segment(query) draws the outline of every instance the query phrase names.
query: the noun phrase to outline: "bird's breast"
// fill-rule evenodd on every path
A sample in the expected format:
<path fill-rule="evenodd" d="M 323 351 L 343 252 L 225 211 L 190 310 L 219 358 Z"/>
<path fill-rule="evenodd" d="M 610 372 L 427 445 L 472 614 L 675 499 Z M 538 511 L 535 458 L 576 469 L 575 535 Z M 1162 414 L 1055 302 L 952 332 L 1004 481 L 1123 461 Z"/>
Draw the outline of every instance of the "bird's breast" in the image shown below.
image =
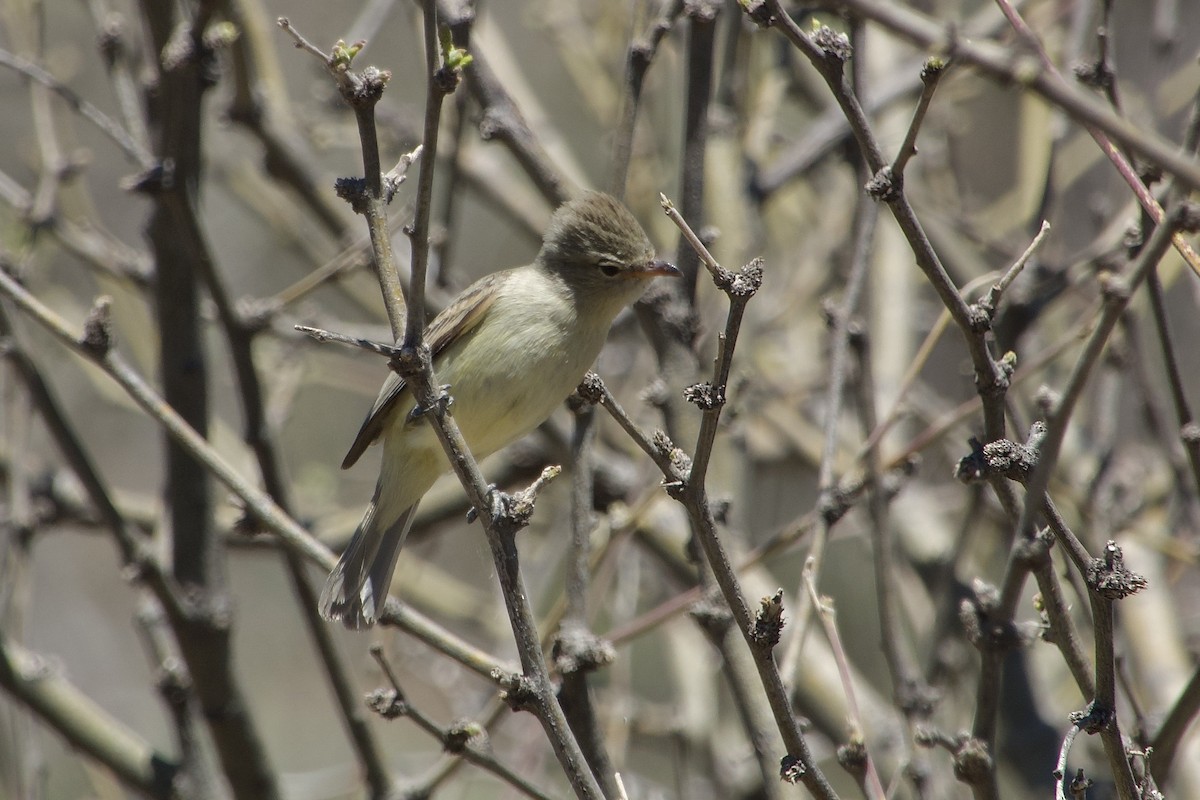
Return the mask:
<path fill-rule="evenodd" d="M 596 359 L 607 335 L 608 321 L 582 322 L 570 301 L 554 294 L 554 286 L 515 287 L 521 296 L 501 295 L 473 333 L 444 352 L 436 364 L 438 381 L 450 384 L 455 418 L 476 457 L 484 457 L 524 435 L 548 418 L 573 390 Z"/>

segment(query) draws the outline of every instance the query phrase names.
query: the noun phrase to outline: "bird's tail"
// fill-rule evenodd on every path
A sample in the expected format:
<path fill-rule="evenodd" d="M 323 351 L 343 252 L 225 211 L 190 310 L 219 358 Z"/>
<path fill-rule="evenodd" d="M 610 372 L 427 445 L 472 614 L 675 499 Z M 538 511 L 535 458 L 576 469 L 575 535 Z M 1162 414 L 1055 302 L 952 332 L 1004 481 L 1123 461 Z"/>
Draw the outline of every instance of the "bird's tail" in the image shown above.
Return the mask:
<path fill-rule="evenodd" d="M 416 502 L 390 522 L 378 519 L 379 487 L 350 542 L 327 580 L 319 600 L 319 611 L 326 620 L 340 620 L 348 629 L 359 630 L 373 625 L 386 599 L 399 553 L 410 528 L 417 506 Z"/>

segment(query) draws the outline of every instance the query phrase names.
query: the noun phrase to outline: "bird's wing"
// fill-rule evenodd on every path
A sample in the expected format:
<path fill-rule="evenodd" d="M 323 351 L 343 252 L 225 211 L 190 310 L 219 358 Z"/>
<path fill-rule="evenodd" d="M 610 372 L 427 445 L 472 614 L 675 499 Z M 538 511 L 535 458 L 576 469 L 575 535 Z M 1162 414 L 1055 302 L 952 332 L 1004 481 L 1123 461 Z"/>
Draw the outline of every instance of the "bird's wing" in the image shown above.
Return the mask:
<path fill-rule="evenodd" d="M 505 273 L 496 273 L 480 279 L 436 316 L 425 332 L 425 339 L 435 363 L 439 354 L 478 325 L 495 300 L 495 287 Z M 346 469 L 353 465 L 383 431 L 386 423 L 407 384 L 392 370 L 388 376 L 368 416 L 362 425 L 341 466 Z"/>

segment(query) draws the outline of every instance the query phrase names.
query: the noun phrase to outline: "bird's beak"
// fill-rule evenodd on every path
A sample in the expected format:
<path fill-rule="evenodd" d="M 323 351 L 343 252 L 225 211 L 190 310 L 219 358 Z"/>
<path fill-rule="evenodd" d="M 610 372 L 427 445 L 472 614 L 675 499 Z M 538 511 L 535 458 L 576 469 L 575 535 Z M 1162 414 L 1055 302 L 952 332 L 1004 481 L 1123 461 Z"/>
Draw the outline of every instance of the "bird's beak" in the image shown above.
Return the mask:
<path fill-rule="evenodd" d="M 630 277 L 647 279 L 661 276 L 674 277 L 681 277 L 682 273 L 676 266 L 664 260 L 655 259 L 635 268 L 629 272 Z"/>

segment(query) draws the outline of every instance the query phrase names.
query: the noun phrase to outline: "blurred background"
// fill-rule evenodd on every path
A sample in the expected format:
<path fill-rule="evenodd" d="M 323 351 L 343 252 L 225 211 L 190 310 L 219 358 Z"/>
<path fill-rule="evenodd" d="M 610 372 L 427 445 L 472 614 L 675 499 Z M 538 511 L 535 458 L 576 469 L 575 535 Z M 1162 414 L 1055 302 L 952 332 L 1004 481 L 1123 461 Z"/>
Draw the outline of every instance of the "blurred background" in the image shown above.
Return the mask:
<path fill-rule="evenodd" d="M 987 486 L 955 481 L 955 465 L 984 433 L 968 352 L 885 207 L 867 250 L 868 282 L 853 318 L 861 358 L 836 373 L 830 318 L 845 298 L 864 179 L 846 121 L 817 73 L 778 31 L 757 28 L 735 2 L 529 1 L 442 7 L 475 62 L 445 106 L 435 187 L 431 308 L 485 273 L 531 260 L 553 207 L 579 189 L 624 187 L 624 197 L 666 258 L 679 255 L 678 231 L 659 209 L 658 193 L 703 200 L 695 226 L 728 268 L 762 257 L 766 281 L 746 312 L 709 484 L 733 560 L 771 548 L 741 575 L 750 604 L 782 587 L 787 627 L 777 657 L 819 761 L 843 797 L 859 793 L 834 756 L 854 731 L 828 639 L 808 607 L 801 569 L 814 549 L 850 671 L 865 742 L 894 797 L 969 797 L 944 749 L 915 746 L 915 723 L 897 709 L 881 640 L 873 546 L 879 533 L 859 491 L 867 405 L 890 426 L 878 441 L 886 483 L 900 637 L 933 701 L 921 724 L 951 737 L 972 727 L 980 665 L 958 618 L 960 603 L 1003 581 L 1014 527 Z M 274 24 L 280 15 L 321 48 L 366 39 L 354 65 L 391 71 L 377 115 L 385 169 L 419 144 L 426 92 L 420 7 L 412 3 L 251 0 L 174 4 L 0 0 L 0 261 L 76 331 L 98 295 L 110 295 L 116 349 L 152 382 L 159 381 L 163 308 L 154 287 L 166 248 L 147 235 L 158 201 L 144 189 L 149 167 L 86 116 L 82 101 L 119 125 L 154 154 L 170 54 L 155 37 L 205 20 L 195 213 L 218 281 L 250 326 L 267 440 L 296 520 L 336 551 L 354 530 L 377 477 L 377 448 L 347 473 L 337 468 L 387 372 L 382 358 L 298 335 L 299 323 L 384 341 L 391 337 L 364 241 L 366 226 L 333 193 L 334 179 L 363 173 L 356 124 L 327 72 Z M 9 300 L 0 300 L 0 455 L 3 643 L 35 655 L 33 670 L 65 679 L 118 727 L 171 760 L 184 745 L 161 679 L 178 665 L 162 619 L 64 453 L 14 352 L 37 368 L 77 443 L 95 464 L 122 519 L 164 564 L 172 559 L 163 431 L 101 371 L 53 339 Z M 1021 442 L 1041 412 L 1039 389 L 1061 390 L 1099 313 L 1098 275 L 1125 268 L 1141 221 L 1132 195 L 1086 131 L 1031 93 L 952 63 L 934 95 L 904 187 L 951 279 L 974 301 L 1018 258 L 1046 219 L 1052 229 L 1000 307 L 992 354 L 1016 353 L 1009 436 Z M 598 412 L 590 628 L 615 642 L 616 661 L 589 676 L 609 754 L 632 797 L 743 798 L 803 796 L 802 789 L 766 779 L 760 749 L 776 764 L 783 751 L 760 698 L 742 706 L 727 679 L 746 650 L 736 632 L 719 648 L 696 621 L 686 515 L 660 488 L 661 474 L 604 412 Z M 1187 728 L 1194 713 L 1200 619 L 1197 483 L 1186 460 L 1152 310 L 1141 292 L 1124 315 L 1071 423 L 1050 496 L 1093 556 L 1112 538 L 1150 588 L 1117 605 L 1120 722 L 1136 749 L 1162 740 L 1165 719 Z M 231 635 L 230 666 L 282 797 L 335 798 L 372 795 L 301 612 L 294 573 L 271 534 L 243 531 L 241 502 L 215 483 L 205 520 L 219 541 L 211 568 Z M 1120 112 L 1148 132 L 1182 143 L 1199 84 L 1200 8 L 1187 4 L 1031 0 L 1020 8 L 1061 70 L 1106 59 Z M 393 585 L 400 599 L 509 666 L 518 663 L 486 542 L 449 477 L 425 499 Z M 678 400 L 685 385 L 708 378 L 728 303 L 702 272 L 688 301 L 690 337 L 681 360 L 644 321 L 659 305 L 621 316 L 595 370 L 644 430 L 666 427 L 684 450 L 693 449 L 700 412 Z M 1069 713 L 1088 705 L 1050 643 L 1030 579 L 1016 617 L 1024 642 L 1005 659 L 996 764 L 1004 797 L 1047 796 Z M 494 715 L 497 686 L 401 631 L 340 631 L 332 638 L 357 696 L 387 684 L 367 648 L 378 642 L 411 702 L 440 725 Z M 0 695 L 0 797 L 121 797 L 137 793 L 10 695 Z M 851 35 L 853 80 L 888 160 L 903 142 L 919 92 L 923 50 L 814 5 L 788 8 L 806 32 L 814 20 Z M 199 291 L 199 345 L 207 366 L 207 440 L 251 483 L 264 483 L 262 465 L 246 442 L 243 392 L 212 291 Z M 513 787 L 453 758 L 408 719 L 367 722 L 396 781 L 450 798 L 519 796 Z M 548 487 L 519 543 L 532 602 L 549 637 L 559 617 L 572 511 L 567 478 Z M 502 711 L 488 730 L 494 756 L 554 797 L 570 791 L 533 716 Z M 1198 277 L 1172 252 L 1158 268 L 1186 397 L 1197 400 Z M 485 475 L 505 489 L 523 488 L 546 463 L 569 464 L 573 415 L 564 409 L 535 435 L 484 462 Z M 920 13 L 1018 53 L 1012 33 L 992 3 L 919 2 Z M 1180 737 L 1166 795 L 1200 797 L 1200 735 Z M 1098 738 L 1079 736 L 1069 760 L 1097 782 L 1087 797 L 1116 797 Z M 407 269 L 416 167 L 390 207 L 397 260 Z M 1057 550 L 1053 558 L 1089 657 L 1092 631 L 1080 577 Z M 826 527 L 818 514 L 822 458 L 835 485 L 849 511 Z M 632 51 L 650 56 L 633 128 L 627 125 Z M 200 796 L 233 796 L 202 724 L 197 748 L 217 779 Z M 706 68 L 712 83 L 697 118 L 689 94 Z M 537 146 L 510 142 L 515 108 Z M 705 136 L 701 159 L 684 149 L 700 126 Z M 847 380 L 842 405 L 830 406 L 836 375 Z M 310 565 L 302 575 L 318 588 L 325 573 Z M 629 143 L 628 177 L 615 153 Z"/>

